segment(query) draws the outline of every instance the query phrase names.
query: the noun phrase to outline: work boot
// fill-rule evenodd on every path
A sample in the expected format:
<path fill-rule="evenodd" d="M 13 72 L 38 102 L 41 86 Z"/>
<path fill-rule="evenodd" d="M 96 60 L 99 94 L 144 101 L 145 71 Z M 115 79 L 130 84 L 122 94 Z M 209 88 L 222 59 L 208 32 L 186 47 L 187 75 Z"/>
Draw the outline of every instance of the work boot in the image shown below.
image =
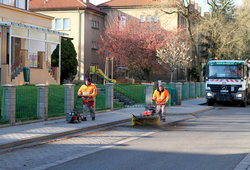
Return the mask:
<path fill-rule="evenodd" d="M 162 118 L 162 122 L 165 122 L 165 118 Z"/>
<path fill-rule="evenodd" d="M 86 117 L 82 117 L 82 121 L 87 121 L 87 118 Z"/>
<path fill-rule="evenodd" d="M 95 117 L 92 117 L 93 122 L 95 119 Z"/>

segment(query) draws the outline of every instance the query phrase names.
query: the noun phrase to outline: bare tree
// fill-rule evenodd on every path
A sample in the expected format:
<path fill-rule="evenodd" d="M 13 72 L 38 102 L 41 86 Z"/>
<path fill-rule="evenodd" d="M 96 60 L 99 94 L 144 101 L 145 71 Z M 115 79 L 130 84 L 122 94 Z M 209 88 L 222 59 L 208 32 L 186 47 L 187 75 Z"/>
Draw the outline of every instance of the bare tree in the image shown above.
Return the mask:
<path fill-rule="evenodd" d="M 249 57 L 249 45 L 250 41 L 249 34 L 250 26 L 249 22 L 250 18 L 250 12 L 249 8 L 240 8 L 234 12 L 233 18 L 229 19 L 228 16 L 221 12 L 215 13 L 211 13 L 211 15 L 203 20 L 198 27 L 199 33 L 203 39 L 203 43 L 206 45 L 207 51 L 210 56 L 208 57 L 218 57 L 221 59 L 233 59 L 237 57 L 245 58 Z M 213 8 L 218 8 L 217 6 Z"/>
<path fill-rule="evenodd" d="M 197 13 L 196 14 L 192 8 L 192 4 L 191 0 L 182 0 L 180 1 L 176 1 L 180 3 L 177 4 L 177 10 L 174 10 L 170 12 L 163 10 L 162 11 L 166 14 L 172 14 L 176 13 L 180 14 L 186 19 L 187 27 L 187 31 L 190 39 L 191 45 L 194 50 L 196 60 L 196 64 L 198 67 L 198 72 L 201 73 L 200 67 L 199 66 L 200 62 L 200 58 L 198 54 L 197 45 L 197 43 L 194 37 L 194 33 L 195 34 L 192 28 L 192 23 L 196 23 L 191 21 L 197 20 L 198 21 L 200 20 L 200 16 Z"/>
<path fill-rule="evenodd" d="M 177 35 L 167 41 L 166 42 L 164 46 L 159 50 L 157 50 L 157 57 L 159 58 L 158 62 L 163 66 L 169 68 L 171 71 L 171 77 L 170 82 L 172 82 L 174 73 L 179 67 L 185 68 L 186 64 L 190 63 L 192 60 L 190 56 L 188 55 L 189 49 L 186 44 L 184 40 L 182 39 L 180 35 Z"/>

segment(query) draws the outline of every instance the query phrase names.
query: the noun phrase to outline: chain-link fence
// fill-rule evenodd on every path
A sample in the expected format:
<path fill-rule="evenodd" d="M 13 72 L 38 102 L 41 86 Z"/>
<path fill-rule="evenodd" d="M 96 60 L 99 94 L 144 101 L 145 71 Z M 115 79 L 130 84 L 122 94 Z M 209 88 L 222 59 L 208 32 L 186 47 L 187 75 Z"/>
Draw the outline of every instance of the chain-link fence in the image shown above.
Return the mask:
<path fill-rule="evenodd" d="M 63 85 L 50 85 L 48 88 L 48 117 L 53 117 L 64 116 L 64 105 L 65 93 L 65 89 Z"/>
<path fill-rule="evenodd" d="M 37 87 L 32 85 L 26 85 L 22 86 L 17 86 L 16 89 L 16 121 L 18 122 L 28 120 L 32 120 L 39 119 L 38 115 L 37 114 Z"/>

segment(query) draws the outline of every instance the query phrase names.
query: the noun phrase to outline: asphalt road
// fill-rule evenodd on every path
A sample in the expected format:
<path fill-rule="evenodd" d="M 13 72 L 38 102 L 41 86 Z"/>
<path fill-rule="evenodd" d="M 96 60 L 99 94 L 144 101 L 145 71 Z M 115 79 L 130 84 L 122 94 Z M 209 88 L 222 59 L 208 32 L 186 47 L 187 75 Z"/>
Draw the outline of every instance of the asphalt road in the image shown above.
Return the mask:
<path fill-rule="evenodd" d="M 234 169 L 239 163 L 250 151 L 250 106 L 244 108 L 237 106 L 229 106 L 217 105 L 215 109 L 201 114 L 197 115 L 197 119 L 194 119 L 182 122 L 174 126 L 162 127 L 162 129 L 147 129 L 147 132 L 153 131 L 147 135 L 126 141 L 118 145 L 89 154 L 49 168 L 50 170 L 75 169 L 103 169 L 127 169 L 156 169 L 179 170 L 227 170 Z"/>

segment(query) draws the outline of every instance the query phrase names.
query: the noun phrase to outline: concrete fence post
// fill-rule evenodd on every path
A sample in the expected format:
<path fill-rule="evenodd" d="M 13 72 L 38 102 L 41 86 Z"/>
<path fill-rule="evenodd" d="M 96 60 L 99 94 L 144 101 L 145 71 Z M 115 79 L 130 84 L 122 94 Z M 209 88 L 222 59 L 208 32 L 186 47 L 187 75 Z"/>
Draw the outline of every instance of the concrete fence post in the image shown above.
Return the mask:
<path fill-rule="evenodd" d="M 105 97 L 105 102 L 108 108 L 111 108 L 109 109 L 113 110 L 113 104 L 114 100 L 113 102 L 114 98 L 114 87 L 113 83 L 108 83 L 106 84 L 105 93 L 106 96 Z"/>
<path fill-rule="evenodd" d="M 145 100 L 146 106 L 148 106 L 152 104 L 152 98 L 153 88 L 153 84 L 146 84 L 146 94 L 145 92 L 146 96 L 145 98 L 146 102 Z"/>
<path fill-rule="evenodd" d="M 196 88 L 197 92 L 195 93 L 197 93 L 197 97 L 200 97 L 200 82 L 196 82 L 197 90 Z"/>
<path fill-rule="evenodd" d="M 48 85 L 44 84 L 40 84 L 36 85 L 37 87 L 37 114 L 39 118 L 46 120 L 48 120 Z"/>
<path fill-rule="evenodd" d="M 176 92 L 177 95 L 177 98 L 176 105 L 181 105 L 182 101 L 182 84 L 183 83 L 180 82 L 176 83 L 177 94 Z"/>
<path fill-rule="evenodd" d="M 75 85 L 73 84 L 64 84 L 65 89 L 65 93 L 64 106 L 64 113 L 68 113 L 72 111 L 74 108 L 74 91 Z"/>
<path fill-rule="evenodd" d="M 11 84 L 5 84 L 7 85 L 3 85 L 3 115 L 2 115 L 6 121 L 8 121 L 11 125 L 15 125 L 16 107 L 16 86 Z"/>
<path fill-rule="evenodd" d="M 185 99 L 188 99 L 189 97 L 189 82 L 184 82 L 184 86 L 185 90 L 184 88 L 185 95 Z"/>

